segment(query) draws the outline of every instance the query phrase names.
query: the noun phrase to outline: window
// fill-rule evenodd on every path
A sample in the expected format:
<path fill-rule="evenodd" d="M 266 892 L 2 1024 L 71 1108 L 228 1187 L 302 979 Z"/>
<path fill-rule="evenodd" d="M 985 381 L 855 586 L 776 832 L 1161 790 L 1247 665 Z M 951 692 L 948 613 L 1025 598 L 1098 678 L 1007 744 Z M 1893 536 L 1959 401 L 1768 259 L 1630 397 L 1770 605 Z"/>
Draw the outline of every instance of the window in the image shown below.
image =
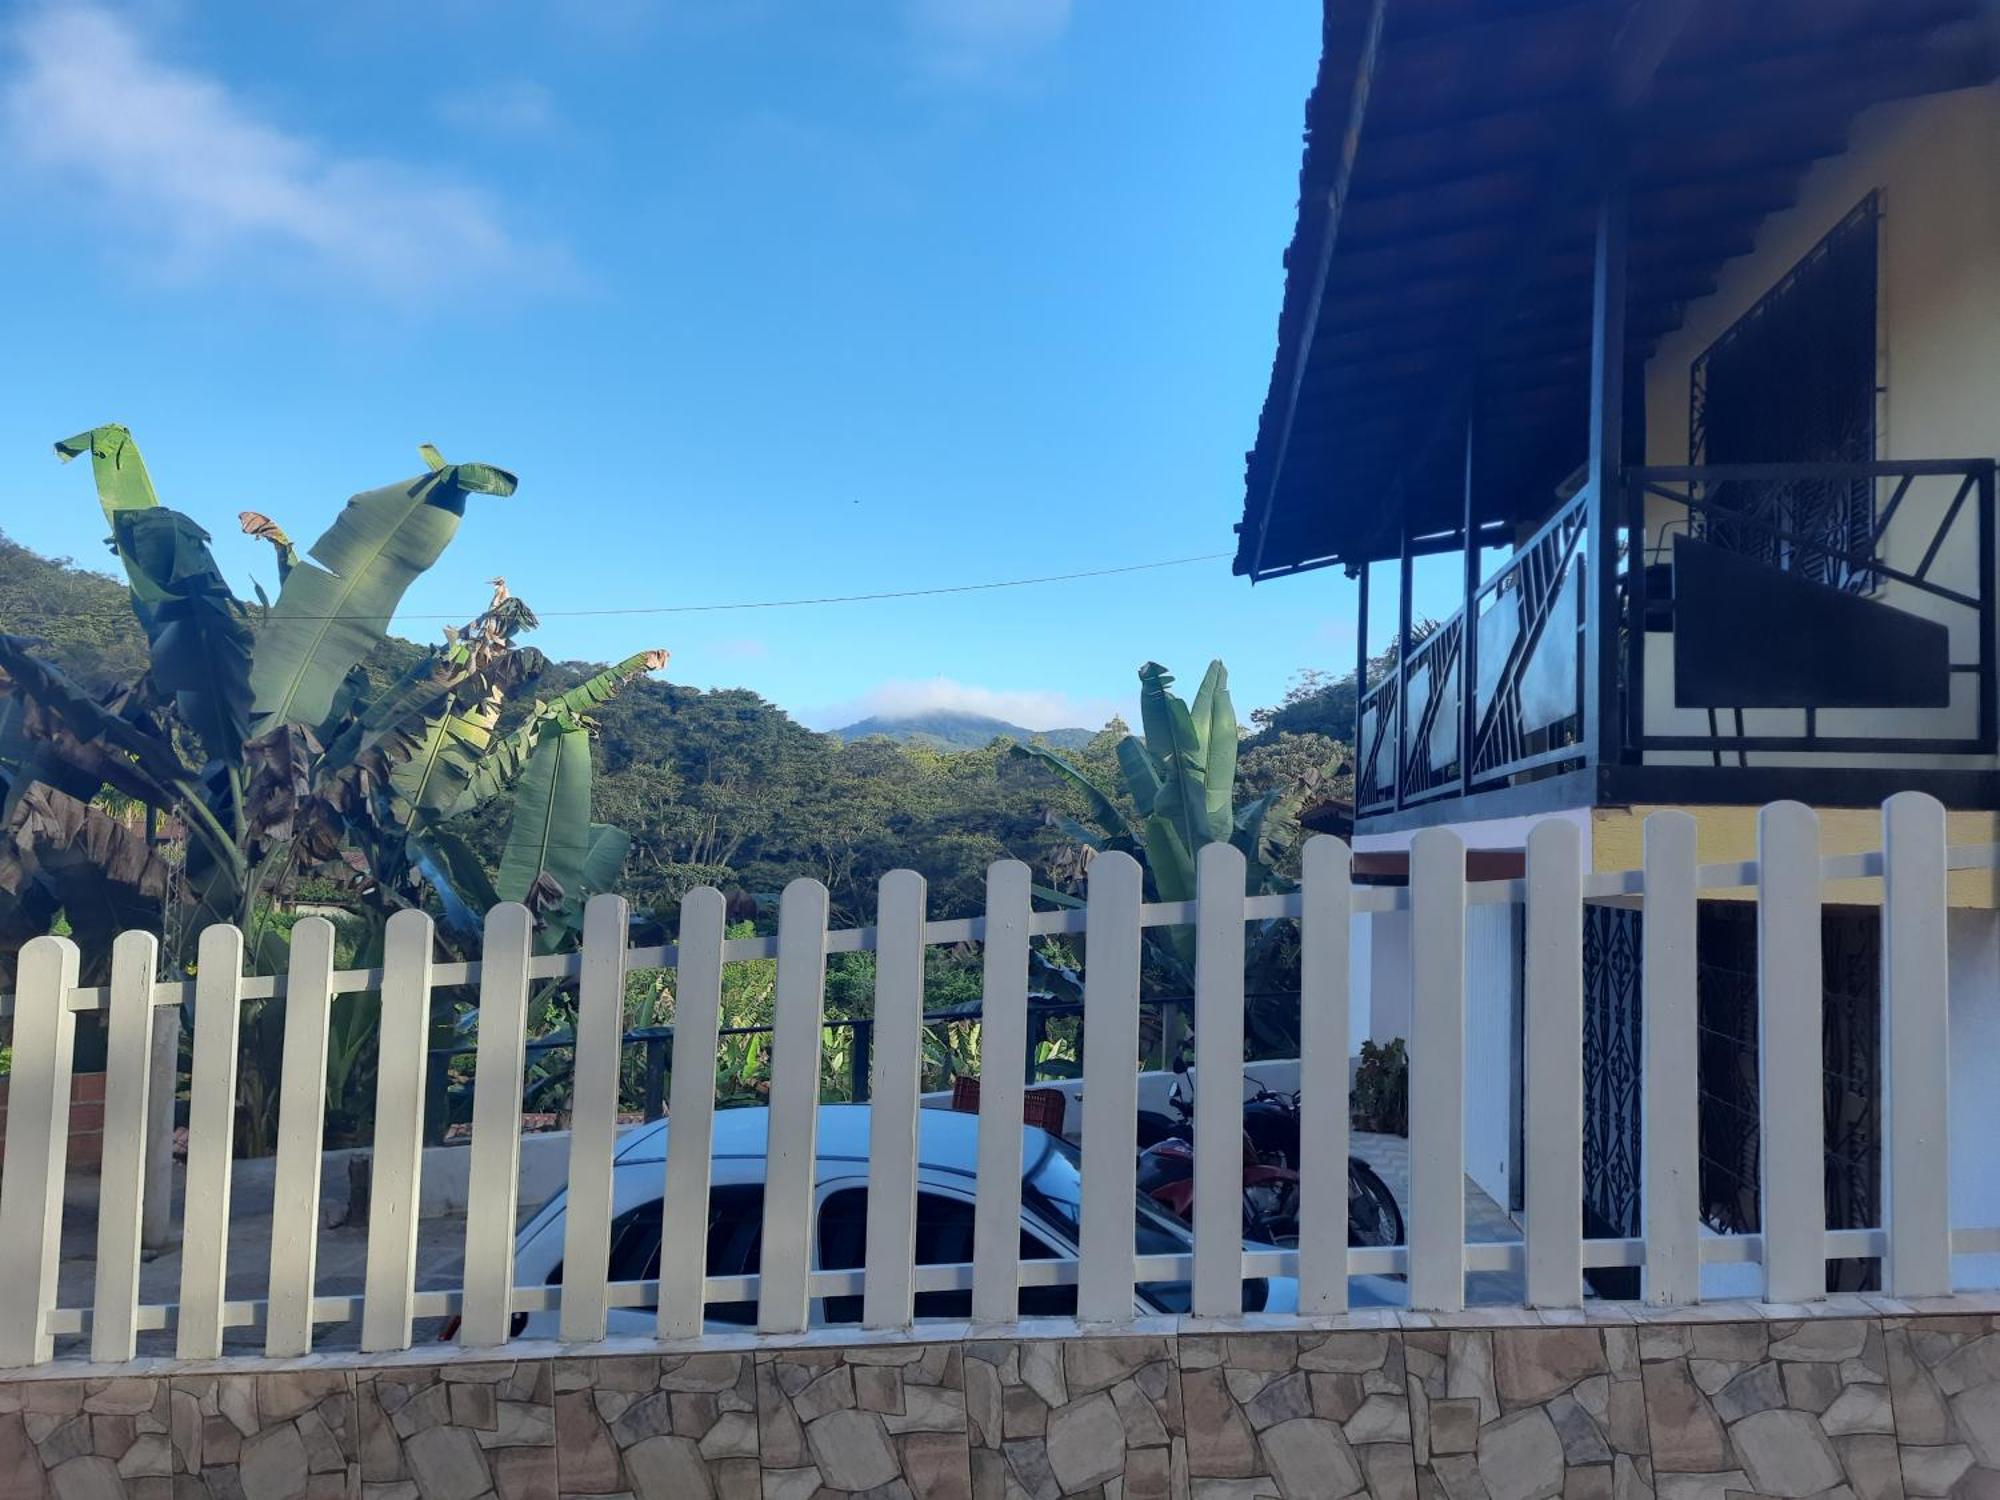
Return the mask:
<path fill-rule="evenodd" d="M 711 1190 L 706 1257 L 708 1275 L 714 1277 L 758 1274 L 761 1234 L 762 1188 L 754 1185 L 717 1187 Z M 663 1203 L 656 1199 L 618 1216 L 612 1223 L 607 1275 L 611 1282 L 647 1281 L 658 1278 L 662 1236 Z M 755 1300 L 708 1303 L 704 1313 L 708 1321 L 747 1325 L 756 1322 Z M 549 1285 L 561 1285 L 564 1268 L 559 1261 L 548 1276 Z"/>
<path fill-rule="evenodd" d="M 1694 464 L 1866 462 L 1876 457 L 1878 196 L 1865 197 L 1770 290 L 1696 360 L 1691 368 L 1690 453 Z M 1736 515 L 1699 515 L 1694 530 L 1711 542 L 1840 588 L 1863 592 L 1874 587 L 1874 573 L 1830 554 L 1874 559 L 1874 487 L 1869 481 L 1819 480 L 1725 482 L 1708 486 L 1704 499 Z"/>
<path fill-rule="evenodd" d="M 972 1262 L 975 1212 L 973 1203 L 941 1193 L 919 1192 L 915 1239 L 916 1265 L 958 1265 Z M 819 1267 L 828 1270 L 858 1269 L 865 1264 L 867 1189 L 851 1187 L 828 1195 L 819 1216 Z M 967 1320 L 972 1314 L 969 1290 L 917 1292 L 914 1313 L 919 1318 Z M 1074 1315 L 1075 1287 L 1024 1288 L 1020 1295 L 1021 1316 Z M 863 1301 L 858 1295 L 826 1298 L 825 1317 L 829 1323 L 860 1322 Z M 1022 1260 L 1057 1258 L 1056 1250 L 1024 1226 L 1019 1237 Z"/>

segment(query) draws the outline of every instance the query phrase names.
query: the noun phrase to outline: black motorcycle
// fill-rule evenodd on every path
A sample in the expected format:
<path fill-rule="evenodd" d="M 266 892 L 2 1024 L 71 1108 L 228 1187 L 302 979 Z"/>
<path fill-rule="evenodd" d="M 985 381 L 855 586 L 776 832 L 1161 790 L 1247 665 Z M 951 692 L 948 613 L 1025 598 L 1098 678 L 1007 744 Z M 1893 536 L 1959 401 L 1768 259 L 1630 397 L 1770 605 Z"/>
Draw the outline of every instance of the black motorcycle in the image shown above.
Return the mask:
<path fill-rule="evenodd" d="M 1270 1244 L 1296 1240 L 1296 1192 L 1286 1195 L 1282 1180 L 1261 1172 L 1251 1181 L 1254 1167 L 1279 1168 L 1296 1178 L 1301 1166 L 1300 1094 L 1271 1092 L 1260 1083 L 1243 1104 L 1246 1182 L 1246 1235 Z M 1191 1207 L 1193 1105 L 1188 1050 L 1184 1046 L 1174 1065 L 1178 1076 L 1169 1099 L 1171 1114 L 1140 1110 L 1137 1123 L 1142 1191 L 1180 1213 L 1182 1200 Z M 1386 1184 L 1364 1160 L 1348 1156 L 1348 1230 L 1350 1246 L 1385 1247 L 1403 1243 L 1405 1230 L 1402 1214 Z M 1181 1177 L 1189 1185 L 1176 1188 Z"/>

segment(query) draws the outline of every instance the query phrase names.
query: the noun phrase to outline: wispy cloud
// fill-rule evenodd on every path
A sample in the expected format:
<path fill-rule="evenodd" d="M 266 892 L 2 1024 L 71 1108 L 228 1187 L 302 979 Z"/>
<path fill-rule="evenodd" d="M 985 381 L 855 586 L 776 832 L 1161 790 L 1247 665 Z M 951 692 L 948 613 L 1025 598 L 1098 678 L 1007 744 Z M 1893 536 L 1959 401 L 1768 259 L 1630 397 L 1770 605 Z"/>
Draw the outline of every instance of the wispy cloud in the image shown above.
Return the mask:
<path fill-rule="evenodd" d="M 222 80 L 160 59 L 126 17 L 90 4 L 46 4 L 26 9 L 7 33 L 5 73 L 0 76 L 0 142 L 17 164 L 40 175 L 50 195 L 100 212 L 111 244 L 160 273 L 185 278 L 255 268 L 337 278 L 394 296 L 415 296 L 492 280 L 547 282 L 567 276 L 562 255 L 517 240 L 486 193 L 420 164 L 350 155 L 258 117 Z"/>
<path fill-rule="evenodd" d="M 545 85 L 527 78 L 451 90 L 441 96 L 436 107 L 437 116 L 446 123 L 469 134 L 514 140 L 540 138 L 561 133 L 566 126 L 552 90 Z"/>
<path fill-rule="evenodd" d="M 1011 76 L 1023 63 L 1060 38 L 1070 25 L 1074 0 L 907 0 L 910 25 L 920 67 L 938 81 L 959 83 L 996 81 Z"/>
<path fill-rule="evenodd" d="M 805 713 L 802 717 L 816 727 L 834 729 L 870 717 L 899 717 L 942 711 L 982 714 L 1036 730 L 1075 727 L 1097 728 L 1122 709 L 1118 700 L 1077 696 L 1059 691 L 1037 689 L 1017 690 L 987 688 L 940 676 L 928 679 L 886 681 L 856 698 Z"/>

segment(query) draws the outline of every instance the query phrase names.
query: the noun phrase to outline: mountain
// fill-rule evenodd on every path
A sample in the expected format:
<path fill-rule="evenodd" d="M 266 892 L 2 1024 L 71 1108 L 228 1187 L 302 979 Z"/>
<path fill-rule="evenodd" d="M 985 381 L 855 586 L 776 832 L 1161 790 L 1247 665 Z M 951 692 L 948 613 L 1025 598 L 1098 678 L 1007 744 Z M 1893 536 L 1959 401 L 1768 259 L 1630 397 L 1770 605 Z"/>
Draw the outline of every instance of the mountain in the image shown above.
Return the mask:
<path fill-rule="evenodd" d="M 942 710 L 905 715 L 873 716 L 832 731 L 846 743 L 876 735 L 942 750 L 979 749 L 1002 736 L 1024 743 L 1038 739 L 1057 749 L 1077 749 L 1088 743 L 1097 732 L 1086 728 L 1061 728 L 1042 731 L 1032 730 L 994 717 L 968 712 Z"/>

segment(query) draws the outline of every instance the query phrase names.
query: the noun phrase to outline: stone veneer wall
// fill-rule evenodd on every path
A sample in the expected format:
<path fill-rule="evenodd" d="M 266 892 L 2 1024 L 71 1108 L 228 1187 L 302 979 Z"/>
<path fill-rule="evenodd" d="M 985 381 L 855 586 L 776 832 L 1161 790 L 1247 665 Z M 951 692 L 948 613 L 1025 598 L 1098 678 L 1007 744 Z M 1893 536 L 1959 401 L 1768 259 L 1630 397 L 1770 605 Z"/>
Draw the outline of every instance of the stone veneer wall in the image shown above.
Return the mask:
<path fill-rule="evenodd" d="M 611 1496 L 668 1500 L 808 1500 L 812 1497 L 1155 1500 L 1719 1500 L 1762 1495 L 1801 1500 L 2000 1500 L 2000 1302 L 1951 1301 L 1949 1315 L 1851 1299 L 1811 1310 L 1708 1307 L 1672 1319 L 1510 1314 L 1439 1325 L 1413 1314 L 1313 1331 L 1214 1331 L 1168 1322 L 1138 1333 L 580 1356 L 417 1364 L 357 1356 L 261 1373 L 250 1364 L 100 1377 L 73 1369 L 0 1384 L 0 1495 L 7 1500 L 543 1500 Z"/>

